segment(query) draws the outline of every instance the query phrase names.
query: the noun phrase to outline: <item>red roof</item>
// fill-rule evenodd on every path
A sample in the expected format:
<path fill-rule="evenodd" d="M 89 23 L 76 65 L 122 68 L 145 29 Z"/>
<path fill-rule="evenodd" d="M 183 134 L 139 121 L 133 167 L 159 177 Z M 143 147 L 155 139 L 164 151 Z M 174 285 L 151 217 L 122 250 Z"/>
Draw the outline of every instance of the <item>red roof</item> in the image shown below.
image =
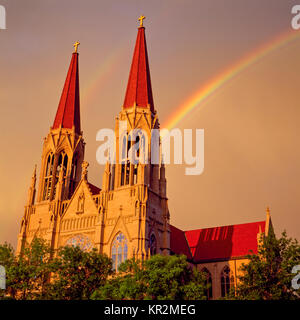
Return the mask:
<path fill-rule="evenodd" d="M 144 27 L 139 27 L 135 47 L 129 78 L 125 97 L 124 104 L 124 108 L 130 108 L 134 106 L 134 102 L 138 107 L 148 108 L 148 106 L 153 113 L 154 107 L 152 91 L 148 58 Z"/>
<path fill-rule="evenodd" d="M 171 250 L 177 254 L 184 253 L 181 247 L 185 246 L 185 241 L 188 243 L 194 262 L 198 262 L 212 260 L 219 260 L 240 257 L 244 256 L 250 253 L 250 249 L 253 253 L 257 253 L 257 233 L 265 231 L 265 221 L 234 225 L 185 231 L 184 233 L 186 240 L 178 237 L 179 232 L 175 230 L 174 237 L 171 232 L 171 243 L 173 243 L 173 250 L 171 245 Z"/>
<path fill-rule="evenodd" d="M 186 255 L 188 259 L 192 259 L 192 257 L 189 246 L 184 233 L 183 231 L 171 225 L 170 226 L 170 230 L 171 234 L 170 241 L 170 247 L 172 252 L 176 254 L 182 254 Z"/>
<path fill-rule="evenodd" d="M 65 128 L 70 128 L 71 130 L 74 125 L 76 133 L 80 134 L 81 129 L 80 124 L 80 110 L 79 87 L 79 81 L 78 58 L 78 53 L 73 53 L 70 65 L 65 83 L 55 118 L 52 129 L 55 129 L 60 127 Z"/>
<path fill-rule="evenodd" d="M 101 189 L 89 182 L 88 181 L 88 185 L 90 190 L 93 196 L 94 195 L 99 194 L 101 190 Z"/>

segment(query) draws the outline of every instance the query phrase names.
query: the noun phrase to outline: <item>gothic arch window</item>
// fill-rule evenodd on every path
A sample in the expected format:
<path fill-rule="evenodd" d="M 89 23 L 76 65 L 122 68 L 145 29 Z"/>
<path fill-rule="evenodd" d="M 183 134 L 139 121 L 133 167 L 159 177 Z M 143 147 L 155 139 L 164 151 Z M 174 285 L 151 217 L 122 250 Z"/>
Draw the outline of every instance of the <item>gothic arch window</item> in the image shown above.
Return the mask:
<path fill-rule="evenodd" d="M 207 268 L 204 268 L 200 271 L 205 274 L 205 283 L 206 289 L 205 294 L 207 298 L 208 299 L 212 299 L 212 292 L 213 294 L 212 287 L 212 278 L 211 274 Z"/>
<path fill-rule="evenodd" d="M 56 182 L 54 190 L 54 197 L 55 197 L 57 186 L 58 181 L 59 179 L 59 175 L 61 170 L 64 170 L 64 180 L 65 180 L 67 168 L 68 162 L 68 157 L 66 153 L 65 152 L 61 152 L 58 157 L 58 159 L 55 176 L 56 176 Z"/>
<path fill-rule="evenodd" d="M 141 140 L 140 144 L 140 148 L 142 156 L 143 156 L 143 160 L 147 159 L 146 158 L 146 139 L 144 134 L 141 134 L 140 140 Z"/>
<path fill-rule="evenodd" d="M 230 269 L 228 266 L 225 266 L 222 271 L 221 274 L 221 296 L 224 297 L 228 294 L 229 294 L 230 290 L 234 285 L 234 278 Z"/>
<path fill-rule="evenodd" d="M 59 154 L 58 162 L 56 170 L 56 176 L 58 179 L 59 175 L 59 174 L 63 167 L 64 171 L 65 170 L 67 169 L 68 159 L 67 153 L 66 155 L 65 152 L 63 152 Z"/>
<path fill-rule="evenodd" d="M 132 132 L 130 138 L 129 136 L 129 141 L 130 139 L 132 143 L 131 143 L 133 147 L 132 150 L 135 155 L 136 153 L 136 158 L 135 156 L 133 160 L 133 154 L 131 156 L 134 163 L 137 164 L 140 156 L 144 149 L 143 142 L 144 144 L 143 134 L 142 130 L 138 129 L 134 129 Z"/>
<path fill-rule="evenodd" d="M 81 250 L 85 251 L 89 251 L 92 250 L 93 246 L 92 242 L 91 242 L 90 238 L 82 234 L 78 234 L 70 238 L 66 241 L 66 245 L 69 246 L 74 246 L 74 247 L 78 246 Z"/>
<path fill-rule="evenodd" d="M 45 173 L 44 180 L 44 187 L 42 199 L 44 200 L 48 200 L 50 199 L 51 191 L 53 180 L 53 173 L 54 159 L 54 155 L 52 152 L 48 155 L 47 160 Z"/>
<path fill-rule="evenodd" d="M 136 156 L 133 157 L 133 184 L 137 184 L 138 176 L 138 160 L 140 156 L 140 132 L 135 138 L 134 146 L 134 150 L 133 151 Z"/>
<path fill-rule="evenodd" d="M 150 253 L 151 255 L 155 255 L 157 252 L 157 243 L 156 238 L 154 234 L 153 233 L 150 237 L 149 243 Z"/>
<path fill-rule="evenodd" d="M 141 140 L 142 133 L 143 132 L 139 131 L 133 135 L 135 135 L 134 139 L 135 139 L 134 143 L 133 141 L 134 149 L 133 151 L 136 156 L 136 157 L 132 155 L 133 160 L 133 184 L 137 184 L 138 178 L 138 164 L 140 156 L 142 151 Z"/>
<path fill-rule="evenodd" d="M 137 158 L 139 158 L 140 154 L 141 143 L 140 142 L 140 135 L 138 135 L 135 140 L 136 149 Z"/>
<path fill-rule="evenodd" d="M 74 190 L 75 191 L 77 180 L 76 182 L 78 171 L 78 164 L 79 158 L 78 154 L 76 154 L 73 156 L 71 168 L 70 183 L 69 193 L 69 197 L 70 199 L 73 194 Z"/>
<path fill-rule="evenodd" d="M 121 161 L 121 186 L 130 184 L 129 183 L 130 173 L 130 161 L 128 156 L 128 152 L 130 148 L 130 141 L 127 134 L 124 134 L 121 140 L 122 142 Z"/>
<path fill-rule="evenodd" d="M 121 161 L 122 163 L 126 161 L 127 157 L 127 146 L 128 138 L 127 134 L 124 134 L 121 140 L 122 142 L 122 146 Z"/>
<path fill-rule="evenodd" d="M 112 243 L 111 251 L 111 255 L 113 266 L 113 270 L 114 270 L 118 271 L 119 265 L 126 260 L 127 260 L 128 250 L 128 243 L 126 238 L 123 233 L 119 232 L 116 236 Z"/>

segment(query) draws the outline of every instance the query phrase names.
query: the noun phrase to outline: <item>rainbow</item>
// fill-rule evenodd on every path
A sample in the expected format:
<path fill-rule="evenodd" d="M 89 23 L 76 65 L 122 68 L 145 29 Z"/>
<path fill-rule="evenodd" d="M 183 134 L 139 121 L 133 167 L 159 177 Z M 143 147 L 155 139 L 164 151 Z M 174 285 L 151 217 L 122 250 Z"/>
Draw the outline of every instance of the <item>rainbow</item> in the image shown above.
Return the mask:
<path fill-rule="evenodd" d="M 272 52 L 290 43 L 300 37 L 300 32 L 289 31 L 281 34 L 265 44 L 258 47 L 249 54 L 246 55 L 237 62 L 227 68 L 212 78 L 206 83 L 199 88 L 196 92 L 177 108 L 165 122 L 161 127 L 170 130 L 176 126 L 181 121 L 194 109 L 199 106 L 211 96 L 221 87 L 247 68 L 263 58 Z"/>
<path fill-rule="evenodd" d="M 98 93 L 103 83 L 109 78 L 113 76 L 117 70 L 119 65 L 122 60 L 124 49 L 124 47 L 120 47 L 111 54 L 105 59 L 96 67 L 94 72 L 85 85 L 82 90 L 82 99 L 84 106 L 88 106 L 90 101 L 96 93 Z"/>

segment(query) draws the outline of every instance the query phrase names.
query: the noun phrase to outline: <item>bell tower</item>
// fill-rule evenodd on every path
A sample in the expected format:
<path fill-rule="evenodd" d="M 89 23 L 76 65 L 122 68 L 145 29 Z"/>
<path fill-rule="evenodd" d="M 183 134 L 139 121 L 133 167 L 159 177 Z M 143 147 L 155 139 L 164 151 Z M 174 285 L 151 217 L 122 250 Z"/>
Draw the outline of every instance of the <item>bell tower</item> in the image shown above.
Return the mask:
<path fill-rule="evenodd" d="M 56 221 L 61 210 L 63 202 L 71 198 L 81 178 L 81 169 L 84 156 L 84 152 L 85 144 L 82 135 L 80 119 L 79 78 L 78 61 L 78 54 L 77 50 L 79 42 L 74 43 L 75 50 L 72 55 L 71 61 L 54 121 L 52 126 L 49 131 L 48 135 L 44 138 L 42 154 L 41 167 L 37 192 L 35 188 L 36 176 L 36 169 L 34 172 L 31 183 L 28 202 L 25 207 L 25 211 L 19 236 L 17 252 L 21 250 L 26 240 L 29 243 L 34 236 L 41 236 L 47 239 L 51 243 L 55 241 L 56 225 Z"/>
<path fill-rule="evenodd" d="M 84 155 L 84 142 L 82 136 L 80 121 L 79 81 L 78 62 L 78 58 L 77 47 L 79 43 L 75 43 L 75 52 L 73 53 L 69 69 L 61 97 L 53 125 L 50 129 L 48 136 L 44 139 L 40 177 L 37 201 L 39 202 L 56 200 L 65 200 L 70 199 L 80 179 L 81 173 L 81 165 Z M 59 179 L 61 174 L 62 188 L 58 189 Z"/>
<path fill-rule="evenodd" d="M 159 162 L 159 136 L 157 140 L 158 146 L 157 162 L 151 159 L 151 149 L 153 144 L 152 129 L 159 133 L 159 123 L 153 100 L 150 72 L 144 26 L 143 25 L 143 15 L 140 21 L 124 102 L 115 124 L 116 145 L 115 152 L 115 163 L 107 164 L 104 174 L 102 191 L 103 196 L 102 213 L 104 218 L 100 246 L 106 254 L 112 258 L 116 268 L 121 261 L 115 251 L 115 244 L 119 234 L 123 236 L 118 238 L 126 239 L 128 258 L 133 257 L 144 259 L 155 253 L 169 254 L 170 245 L 169 215 L 166 192 L 165 166 Z"/>

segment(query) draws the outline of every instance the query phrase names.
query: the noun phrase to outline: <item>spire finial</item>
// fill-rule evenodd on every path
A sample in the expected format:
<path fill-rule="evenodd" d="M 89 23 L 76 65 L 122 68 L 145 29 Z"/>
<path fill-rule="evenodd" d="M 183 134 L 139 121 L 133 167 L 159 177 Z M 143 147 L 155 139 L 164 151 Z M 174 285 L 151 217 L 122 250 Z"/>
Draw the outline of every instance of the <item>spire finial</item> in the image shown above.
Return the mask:
<path fill-rule="evenodd" d="M 73 45 L 75 49 L 74 53 L 77 53 L 78 49 L 78 47 L 80 44 L 80 42 L 76 41 Z"/>
<path fill-rule="evenodd" d="M 143 21 L 146 17 L 142 15 L 141 15 L 138 20 L 140 21 L 140 27 L 143 27 Z"/>
<path fill-rule="evenodd" d="M 268 205 L 266 208 L 266 214 L 269 215 L 270 215 L 270 207 Z"/>

